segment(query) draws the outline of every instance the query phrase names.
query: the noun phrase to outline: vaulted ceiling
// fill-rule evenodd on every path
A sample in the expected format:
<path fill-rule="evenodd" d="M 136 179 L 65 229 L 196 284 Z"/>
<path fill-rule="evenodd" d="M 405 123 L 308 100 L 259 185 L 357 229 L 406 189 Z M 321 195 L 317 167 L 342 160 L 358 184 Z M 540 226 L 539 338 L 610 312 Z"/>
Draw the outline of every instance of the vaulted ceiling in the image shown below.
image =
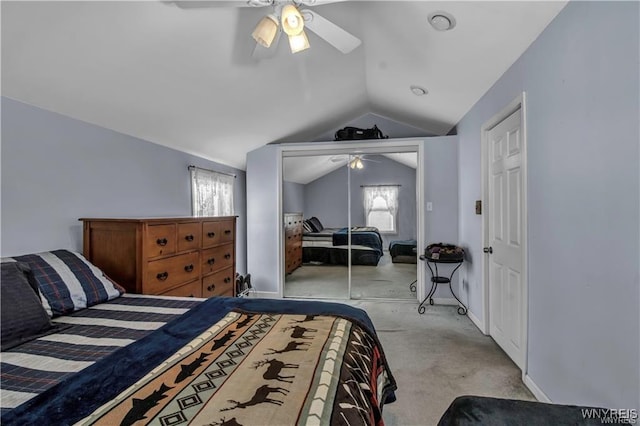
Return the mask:
<path fill-rule="evenodd" d="M 346 56 L 310 32 L 311 48 L 294 56 L 282 42 L 273 58 L 257 61 L 250 56 L 255 44 L 250 36 L 255 25 L 270 8 L 235 7 L 228 2 L 195 8 L 178 7 L 172 2 L 150 1 L 138 2 L 20 2 L 2 1 L 2 95 L 140 138 L 244 169 L 246 152 L 275 141 L 313 141 L 355 118 L 373 114 L 423 130 L 425 135 L 447 133 L 535 39 L 564 6 L 566 2 L 514 2 L 348 1 L 316 6 L 312 9 L 362 39 L 362 45 Z M 458 23 L 452 31 L 438 32 L 427 23 L 428 14 L 441 9 L 453 15 Z M 425 96 L 415 97 L 408 88 L 413 84 L 423 86 L 430 92 Z"/>

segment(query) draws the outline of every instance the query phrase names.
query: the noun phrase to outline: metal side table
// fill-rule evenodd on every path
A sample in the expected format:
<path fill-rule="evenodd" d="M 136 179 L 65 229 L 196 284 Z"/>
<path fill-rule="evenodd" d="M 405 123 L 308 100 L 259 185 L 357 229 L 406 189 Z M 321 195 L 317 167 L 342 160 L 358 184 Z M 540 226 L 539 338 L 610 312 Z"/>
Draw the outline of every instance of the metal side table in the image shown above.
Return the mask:
<path fill-rule="evenodd" d="M 423 255 L 420 255 L 420 260 L 425 261 L 431 273 L 431 279 L 432 285 L 430 291 L 420 304 L 418 310 L 419 314 L 423 314 L 426 309 L 424 306 L 428 299 L 430 305 L 434 304 L 433 298 L 438 284 L 448 284 L 451 292 L 460 305 L 457 309 L 458 315 L 466 315 L 468 309 L 467 308 L 456 295 L 453 290 L 451 284 L 453 276 L 463 263 L 463 259 L 435 259 L 431 257 Z M 438 264 L 458 264 L 451 273 L 449 277 L 439 275 L 438 270 Z M 433 264 L 434 268 L 430 265 Z"/>

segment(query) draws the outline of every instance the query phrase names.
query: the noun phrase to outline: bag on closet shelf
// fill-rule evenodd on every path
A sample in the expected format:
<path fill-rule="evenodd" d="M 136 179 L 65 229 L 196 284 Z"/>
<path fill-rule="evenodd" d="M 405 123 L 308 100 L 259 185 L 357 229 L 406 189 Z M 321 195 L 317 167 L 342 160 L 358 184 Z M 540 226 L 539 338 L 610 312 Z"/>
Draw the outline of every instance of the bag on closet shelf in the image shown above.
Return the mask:
<path fill-rule="evenodd" d="M 348 126 L 341 129 L 336 132 L 334 140 L 338 141 L 345 140 L 356 140 L 379 139 L 385 139 L 389 137 L 384 135 L 383 135 L 382 131 L 375 124 L 374 127 L 370 129 L 364 129 L 353 127 Z"/>

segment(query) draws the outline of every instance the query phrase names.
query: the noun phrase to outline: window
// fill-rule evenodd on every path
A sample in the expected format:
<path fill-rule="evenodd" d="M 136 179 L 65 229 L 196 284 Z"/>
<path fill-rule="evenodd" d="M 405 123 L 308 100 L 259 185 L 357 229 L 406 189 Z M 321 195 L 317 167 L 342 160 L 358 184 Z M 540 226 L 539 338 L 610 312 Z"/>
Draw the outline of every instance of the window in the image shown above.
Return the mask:
<path fill-rule="evenodd" d="M 193 167 L 190 166 L 192 195 L 192 212 L 194 216 L 228 216 L 234 214 L 234 203 L 233 196 L 234 182 L 235 176 Z"/>
<path fill-rule="evenodd" d="M 393 185 L 386 185 L 382 186 L 372 186 L 363 188 L 364 198 L 364 206 L 366 225 L 378 228 L 380 232 L 389 233 L 396 233 L 396 218 L 398 206 L 398 186 Z"/>

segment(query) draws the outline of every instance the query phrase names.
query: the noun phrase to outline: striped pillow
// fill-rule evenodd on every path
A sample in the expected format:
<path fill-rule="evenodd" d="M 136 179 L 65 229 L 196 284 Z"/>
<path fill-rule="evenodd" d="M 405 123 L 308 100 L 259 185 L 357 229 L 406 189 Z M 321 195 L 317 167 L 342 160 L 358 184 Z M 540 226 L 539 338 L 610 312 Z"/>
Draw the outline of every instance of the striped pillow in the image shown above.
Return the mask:
<path fill-rule="evenodd" d="M 25 255 L 2 259 L 3 262 L 13 260 L 29 264 L 38 283 L 44 308 L 51 317 L 63 315 L 119 297 L 125 291 L 105 276 L 102 271 L 93 265 L 80 254 L 67 250 L 54 250 L 54 251 Z"/>
<path fill-rule="evenodd" d="M 304 220 L 303 223 L 304 232 L 309 233 L 314 232 L 308 220 Z"/>

